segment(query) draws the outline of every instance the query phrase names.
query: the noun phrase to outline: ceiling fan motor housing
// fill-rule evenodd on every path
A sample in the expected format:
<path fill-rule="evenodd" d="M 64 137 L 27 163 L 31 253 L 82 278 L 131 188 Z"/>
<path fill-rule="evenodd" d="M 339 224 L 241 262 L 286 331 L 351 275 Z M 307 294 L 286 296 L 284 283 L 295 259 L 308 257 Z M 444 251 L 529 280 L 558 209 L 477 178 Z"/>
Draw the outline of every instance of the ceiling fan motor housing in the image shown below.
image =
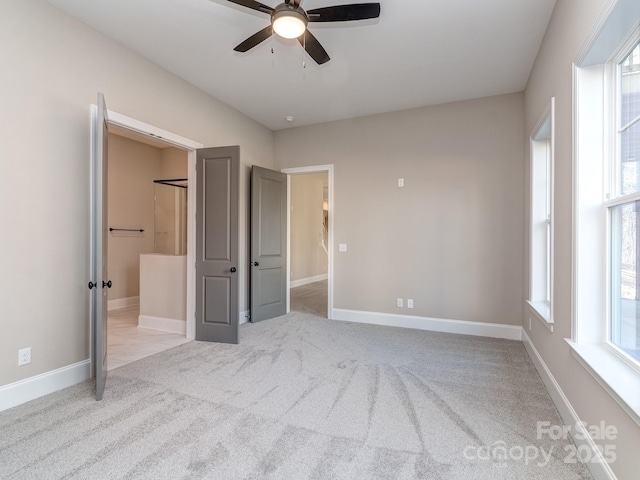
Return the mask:
<path fill-rule="evenodd" d="M 301 7 L 297 7 L 290 4 L 283 3 L 274 8 L 271 14 L 271 20 L 274 30 L 280 35 L 286 38 L 296 38 L 304 33 L 308 24 L 308 17 L 305 11 Z M 303 30 L 297 35 L 293 33 L 289 35 L 280 32 L 277 23 L 288 21 L 297 24 L 295 25 Z"/>

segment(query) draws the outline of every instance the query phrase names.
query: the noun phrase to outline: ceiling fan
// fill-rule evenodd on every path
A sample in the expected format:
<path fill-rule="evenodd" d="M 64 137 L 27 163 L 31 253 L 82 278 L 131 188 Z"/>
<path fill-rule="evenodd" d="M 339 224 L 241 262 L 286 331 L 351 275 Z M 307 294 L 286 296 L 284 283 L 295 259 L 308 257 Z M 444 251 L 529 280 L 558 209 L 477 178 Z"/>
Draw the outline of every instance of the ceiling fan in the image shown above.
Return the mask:
<path fill-rule="evenodd" d="M 246 52 L 270 37 L 275 33 L 285 38 L 297 38 L 299 42 L 313 59 L 319 64 L 323 64 L 329 61 L 330 57 L 314 35 L 307 30 L 307 23 L 312 22 L 339 22 L 378 18 L 380 13 L 380 3 L 366 3 L 330 6 L 306 11 L 300 6 L 301 0 L 287 0 L 273 8 L 254 0 L 227 0 L 233 3 L 270 15 L 271 19 L 271 25 L 257 32 L 235 47 L 234 50 L 240 52 Z"/>

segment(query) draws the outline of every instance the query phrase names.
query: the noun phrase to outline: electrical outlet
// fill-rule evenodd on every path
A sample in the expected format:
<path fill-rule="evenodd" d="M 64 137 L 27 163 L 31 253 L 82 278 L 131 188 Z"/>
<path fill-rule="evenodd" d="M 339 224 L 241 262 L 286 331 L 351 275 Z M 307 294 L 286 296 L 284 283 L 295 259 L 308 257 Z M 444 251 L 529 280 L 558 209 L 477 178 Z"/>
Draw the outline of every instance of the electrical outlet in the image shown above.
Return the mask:
<path fill-rule="evenodd" d="M 396 303 L 398 308 L 402 308 L 403 306 L 403 299 L 401 298 L 397 298 Z"/>
<path fill-rule="evenodd" d="M 412 309 L 414 308 L 413 299 L 407 299 L 407 308 Z"/>
<path fill-rule="evenodd" d="M 398 187 L 404 187 L 404 178 L 398 178 L 398 183 L 397 181 Z"/>
<path fill-rule="evenodd" d="M 18 363 L 19 366 L 26 365 L 31 363 L 31 349 L 29 346 L 28 348 L 20 349 L 18 353 L 19 354 Z"/>

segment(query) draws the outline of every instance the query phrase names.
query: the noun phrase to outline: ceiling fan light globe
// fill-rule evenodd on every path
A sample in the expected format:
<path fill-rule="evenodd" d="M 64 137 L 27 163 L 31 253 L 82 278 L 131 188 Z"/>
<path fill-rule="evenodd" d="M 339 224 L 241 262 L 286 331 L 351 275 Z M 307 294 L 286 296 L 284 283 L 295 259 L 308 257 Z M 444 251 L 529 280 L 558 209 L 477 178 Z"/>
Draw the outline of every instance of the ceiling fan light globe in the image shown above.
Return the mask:
<path fill-rule="evenodd" d="M 272 25 L 275 33 L 282 37 L 291 39 L 300 37 L 306 31 L 306 21 L 300 14 L 294 11 L 291 12 L 283 11 L 278 13 L 274 16 Z"/>

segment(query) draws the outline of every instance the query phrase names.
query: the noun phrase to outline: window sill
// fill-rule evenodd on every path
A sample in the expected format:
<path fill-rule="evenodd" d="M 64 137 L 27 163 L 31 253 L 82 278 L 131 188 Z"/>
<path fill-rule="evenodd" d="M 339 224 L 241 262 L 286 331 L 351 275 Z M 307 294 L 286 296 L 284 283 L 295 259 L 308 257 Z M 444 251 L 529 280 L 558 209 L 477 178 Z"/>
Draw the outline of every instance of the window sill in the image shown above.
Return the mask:
<path fill-rule="evenodd" d="M 549 303 L 545 302 L 534 302 L 527 300 L 526 302 L 528 305 L 530 310 L 539 321 L 553 333 L 554 322 L 551 317 L 551 311 Z"/>
<path fill-rule="evenodd" d="M 602 345 L 594 344 L 579 344 L 569 339 L 565 339 L 572 349 L 572 354 L 578 361 L 633 419 L 640 427 L 640 374 L 629 365 Z"/>

